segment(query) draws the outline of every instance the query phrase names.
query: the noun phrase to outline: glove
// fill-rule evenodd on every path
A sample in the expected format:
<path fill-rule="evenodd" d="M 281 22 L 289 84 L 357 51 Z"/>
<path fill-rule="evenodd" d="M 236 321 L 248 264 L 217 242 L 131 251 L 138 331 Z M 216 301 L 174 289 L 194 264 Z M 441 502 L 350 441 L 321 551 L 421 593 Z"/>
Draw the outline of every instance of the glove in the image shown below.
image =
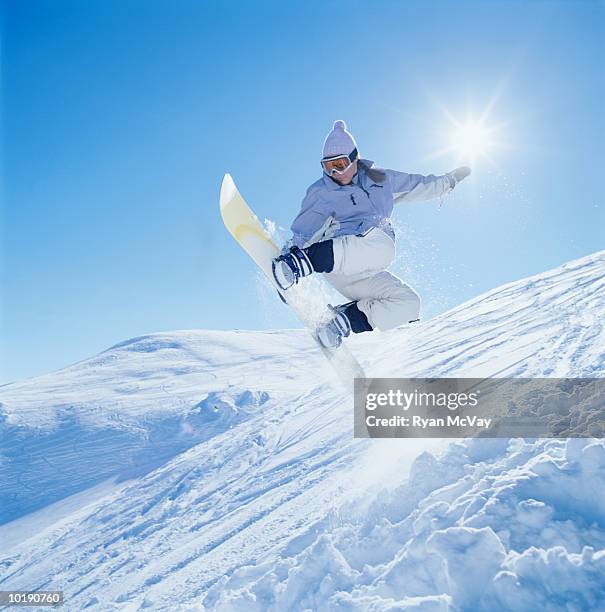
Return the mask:
<path fill-rule="evenodd" d="M 456 184 L 457 184 L 465 178 L 471 174 L 471 168 L 467 166 L 463 166 L 457 168 L 447 174 L 450 180 L 450 184 L 451 188 L 454 188 Z"/>

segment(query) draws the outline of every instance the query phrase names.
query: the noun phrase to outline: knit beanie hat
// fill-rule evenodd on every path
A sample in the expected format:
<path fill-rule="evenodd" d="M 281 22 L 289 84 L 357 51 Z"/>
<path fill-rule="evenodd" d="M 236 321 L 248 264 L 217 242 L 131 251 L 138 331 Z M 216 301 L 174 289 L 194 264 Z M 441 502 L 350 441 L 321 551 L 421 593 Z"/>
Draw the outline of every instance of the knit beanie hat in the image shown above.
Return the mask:
<path fill-rule="evenodd" d="M 346 129 L 346 123 L 342 120 L 336 120 L 332 130 L 328 133 L 323 146 L 323 158 L 341 155 L 348 155 L 358 147 L 353 137 Z"/>

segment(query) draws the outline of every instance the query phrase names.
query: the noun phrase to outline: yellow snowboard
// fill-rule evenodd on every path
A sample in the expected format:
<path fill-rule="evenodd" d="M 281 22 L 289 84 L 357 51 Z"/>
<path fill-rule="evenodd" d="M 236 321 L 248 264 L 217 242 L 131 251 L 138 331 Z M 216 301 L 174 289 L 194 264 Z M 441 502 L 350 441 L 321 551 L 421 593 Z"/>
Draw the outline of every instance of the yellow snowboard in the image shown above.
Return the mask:
<path fill-rule="evenodd" d="M 365 378 L 365 373 L 356 359 L 344 344 L 336 349 L 329 349 L 323 346 L 316 337 L 315 332 L 317 325 L 327 313 L 327 306 L 314 289 L 309 277 L 304 279 L 286 291 L 282 291 L 275 282 L 272 271 L 272 260 L 280 254 L 280 250 L 238 191 L 231 176 L 226 173 L 222 183 L 220 195 L 220 210 L 225 226 L 234 238 L 254 261 L 309 331 L 319 347 L 344 383 L 351 384 L 354 378 Z"/>

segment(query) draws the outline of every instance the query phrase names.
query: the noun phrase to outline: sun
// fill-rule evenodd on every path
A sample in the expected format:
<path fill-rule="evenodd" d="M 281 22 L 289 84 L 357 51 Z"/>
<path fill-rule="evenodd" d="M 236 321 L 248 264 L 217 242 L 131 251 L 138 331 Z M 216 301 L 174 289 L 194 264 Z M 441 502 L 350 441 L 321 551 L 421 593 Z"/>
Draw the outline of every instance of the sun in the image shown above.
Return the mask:
<path fill-rule="evenodd" d="M 471 159 L 488 154 L 490 147 L 490 130 L 478 121 L 470 120 L 462 124 L 457 125 L 450 135 L 450 146 L 451 150 L 457 152 L 461 157 Z"/>
<path fill-rule="evenodd" d="M 433 159 L 445 156 L 454 158 L 454 163 L 474 167 L 485 161 L 496 167 L 495 161 L 492 156 L 505 145 L 500 137 L 504 124 L 498 124 L 489 123 L 485 112 L 478 120 L 469 113 L 462 121 L 449 112 L 445 111 L 448 122 L 448 126 L 443 126 L 435 134 L 442 144 L 441 148 L 430 153 L 427 159 Z"/>
<path fill-rule="evenodd" d="M 458 164 L 467 164 L 473 166 L 477 165 L 482 159 L 494 163 L 491 155 L 499 148 L 501 143 L 496 138 L 499 127 L 492 124 L 488 124 L 485 117 L 476 119 L 468 115 L 464 121 L 458 120 L 449 114 L 450 128 L 447 133 L 446 147 L 438 153 L 443 154 L 454 155 Z"/>
<path fill-rule="evenodd" d="M 498 170 L 498 164 L 495 157 L 503 151 L 517 148 L 511 139 L 514 128 L 514 123 L 511 118 L 497 117 L 493 116 L 500 94 L 504 87 L 505 80 L 501 80 L 488 100 L 483 110 L 468 100 L 466 111 L 461 116 L 449 109 L 436 97 L 429 94 L 429 100 L 435 108 L 441 112 L 444 117 L 445 121 L 435 121 L 432 131 L 437 148 L 432 150 L 424 159 L 428 161 L 443 157 L 449 157 L 451 162 L 460 165 L 468 165 L 474 167 L 487 163 Z"/>

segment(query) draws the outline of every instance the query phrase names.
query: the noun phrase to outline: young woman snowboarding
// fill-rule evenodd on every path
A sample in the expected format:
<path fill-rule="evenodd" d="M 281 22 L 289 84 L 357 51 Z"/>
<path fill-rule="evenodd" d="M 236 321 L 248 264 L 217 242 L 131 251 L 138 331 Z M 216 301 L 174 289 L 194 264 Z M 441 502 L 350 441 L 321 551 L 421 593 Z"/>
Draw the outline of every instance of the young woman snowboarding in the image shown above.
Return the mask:
<path fill-rule="evenodd" d="M 460 167 L 444 175 L 421 175 L 374 167 L 372 161 L 360 158 L 355 140 L 347 130 L 344 120 L 337 120 L 324 141 L 322 162 L 323 176 L 308 188 L 299 213 L 291 225 L 293 237 L 273 264 L 273 273 L 278 284 L 284 291 L 312 272 L 324 273 L 326 280 L 350 301 L 335 307 L 330 306 L 330 317 L 316 329 L 318 338 L 325 347 L 338 347 L 351 332 L 359 333 L 376 329 L 387 330 L 419 319 L 420 298 L 412 288 L 386 269 L 395 258 L 395 236 L 390 219 L 394 203 L 433 199 L 445 195 L 472 171 L 467 167 Z"/>

